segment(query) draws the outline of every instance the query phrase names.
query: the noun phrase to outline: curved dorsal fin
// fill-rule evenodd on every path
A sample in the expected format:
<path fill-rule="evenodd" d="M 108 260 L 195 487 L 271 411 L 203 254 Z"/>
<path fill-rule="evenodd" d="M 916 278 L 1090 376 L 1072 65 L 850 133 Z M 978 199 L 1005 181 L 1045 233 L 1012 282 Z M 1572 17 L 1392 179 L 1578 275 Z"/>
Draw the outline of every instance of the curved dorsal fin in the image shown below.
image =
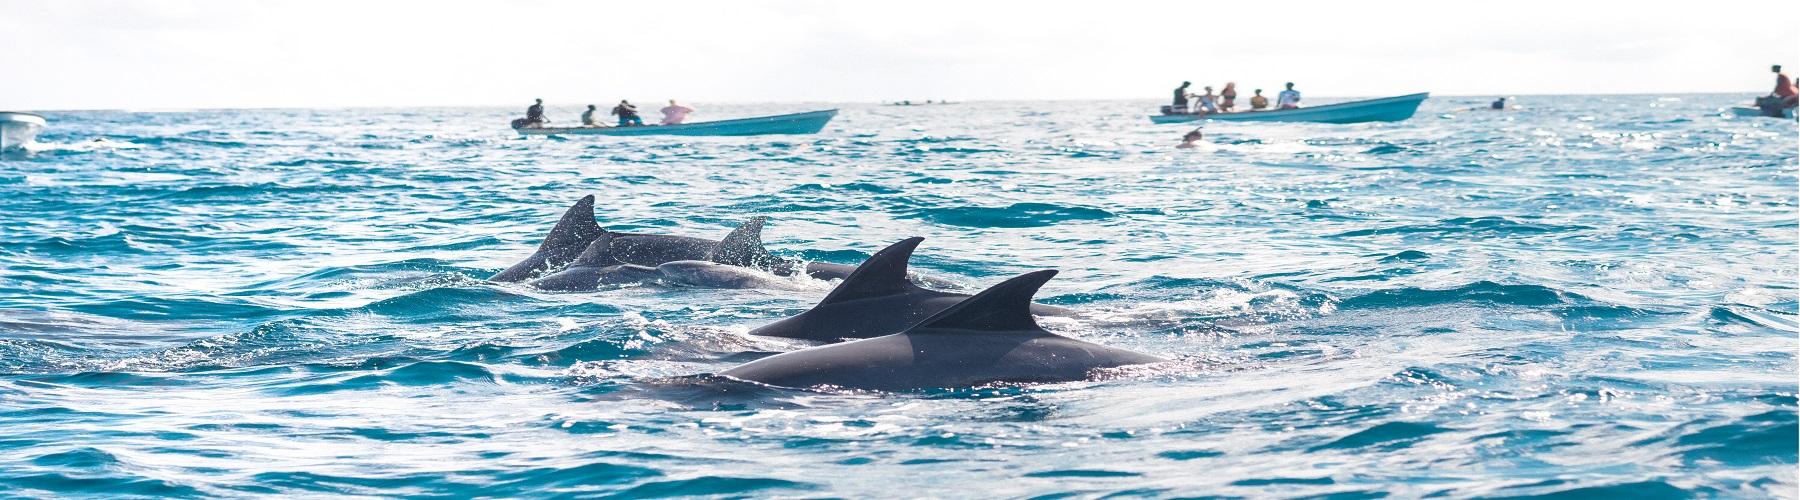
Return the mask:
<path fill-rule="evenodd" d="M 910 257 L 923 238 L 911 237 L 891 245 L 876 253 L 862 263 L 821 301 L 818 305 L 901 293 L 919 288 L 908 279 L 908 264 Z"/>
<path fill-rule="evenodd" d="M 568 265 L 572 267 L 603 267 L 620 264 L 610 251 L 610 244 L 613 238 L 612 233 L 602 233 L 599 237 L 589 244 L 579 256 Z"/>
<path fill-rule="evenodd" d="M 759 216 L 747 220 L 724 238 L 708 256 L 708 260 L 717 263 L 756 269 L 771 269 L 776 263 L 776 258 L 763 247 L 760 234 L 767 217 Z"/>
<path fill-rule="evenodd" d="M 605 232 L 596 221 L 594 213 L 595 196 L 587 194 L 567 210 L 541 243 L 539 249 L 545 250 L 561 246 L 580 244 Z"/>
<path fill-rule="evenodd" d="M 1033 318 L 1030 309 L 1032 298 L 1042 285 L 1057 274 L 1057 270 L 1041 270 L 1017 276 L 987 289 L 920 322 L 907 332 L 938 329 L 988 331 L 1042 331 Z"/>

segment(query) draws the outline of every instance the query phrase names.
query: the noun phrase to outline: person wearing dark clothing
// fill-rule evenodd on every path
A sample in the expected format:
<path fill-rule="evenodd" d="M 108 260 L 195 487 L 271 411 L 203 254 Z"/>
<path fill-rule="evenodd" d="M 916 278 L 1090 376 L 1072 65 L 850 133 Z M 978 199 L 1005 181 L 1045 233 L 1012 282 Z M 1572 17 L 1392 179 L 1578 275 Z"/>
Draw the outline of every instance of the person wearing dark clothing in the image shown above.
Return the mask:
<path fill-rule="evenodd" d="M 1179 113 L 1185 113 L 1188 106 L 1188 94 L 1187 90 L 1192 82 L 1184 81 L 1179 87 L 1174 90 L 1172 105 L 1172 111 Z"/>
<path fill-rule="evenodd" d="M 645 125 L 638 115 L 636 107 L 625 100 L 621 100 L 620 104 L 611 110 L 611 114 L 618 116 L 618 126 L 640 126 Z"/>
<path fill-rule="evenodd" d="M 533 125 L 540 125 L 546 122 L 544 115 L 544 109 L 542 103 L 542 99 L 536 99 L 534 104 L 528 107 L 525 119 L 525 123 Z"/>

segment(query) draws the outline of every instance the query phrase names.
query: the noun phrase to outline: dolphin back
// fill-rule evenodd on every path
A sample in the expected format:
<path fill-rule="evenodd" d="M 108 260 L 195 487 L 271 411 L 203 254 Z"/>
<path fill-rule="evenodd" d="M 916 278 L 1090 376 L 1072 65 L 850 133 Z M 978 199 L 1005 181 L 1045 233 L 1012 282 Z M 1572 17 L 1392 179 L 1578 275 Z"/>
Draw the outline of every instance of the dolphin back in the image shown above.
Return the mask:
<path fill-rule="evenodd" d="M 533 254 L 520 262 L 490 277 L 489 281 L 502 282 L 518 282 L 538 273 L 561 267 L 577 257 L 595 239 L 606 232 L 598 225 L 594 215 L 595 196 L 589 195 L 583 197 L 566 211 L 558 222 L 545 237 Z"/>

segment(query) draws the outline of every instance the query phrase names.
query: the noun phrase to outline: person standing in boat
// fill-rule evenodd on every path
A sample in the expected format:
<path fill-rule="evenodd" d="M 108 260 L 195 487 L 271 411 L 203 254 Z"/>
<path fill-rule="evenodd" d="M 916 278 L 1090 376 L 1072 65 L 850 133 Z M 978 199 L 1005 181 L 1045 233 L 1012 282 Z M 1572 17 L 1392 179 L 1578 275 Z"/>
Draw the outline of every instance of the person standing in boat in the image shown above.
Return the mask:
<path fill-rule="evenodd" d="M 1234 101 L 1237 96 L 1237 92 L 1235 89 L 1235 82 L 1228 82 L 1221 92 L 1220 97 L 1219 109 L 1223 112 L 1231 113 L 1234 109 Z"/>
<path fill-rule="evenodd" d="M 1171 110 L 1174 113 L 1187 113 L 1189 94 L 1187 91 L 1192 82 L 1184 81 L 1179 87 L 1174 90 L 1173 100 Z"/>
<path fill-rule="evenodd" d="M 621 100 L 620 104 L 611 110 L 611 114 L 618 116 L 618 126 L 622 127 L 627 126 L 642 126 L 644 124 L 637 112 L 637 108 L 626 100 Z"/>
<path fill-rule="evenodd" d="M 525 119 L 525 124 L 532 126 L 540 126 L 548 121 L 544 118 L 544 109 L 541 98 L 535 100 L 534 104 L 528 107 Z"/>
<path fill-rule="evenodd" d="M 581 115 L 581 122 L 584 127 L 605 127 L 606 125 L 599 122 L 596 116 L 598 106 L 590 104 L 587 108 Z"/>
<path fill-rule="evenodd" d="M 676 100 L 671 99 L 668 106 L 660 110 L 664 116 L 661 125 L 675 125 L 683 123 L 687 115 L 695 111 L 693 108 L 679 105 Z"/>
<path fill-rule="evenodd" d="M 1277 99 L 1277 109 L 1294 109 L 1300 107 L 1301 95 L 1299 91 L 1294 90 L 1294 83 L 1288 81 L 1285 85 L 1286 90 L 1279 93 Z"/>
<path fill-rule="evenodd" d="M 1267 108 L 1269 104 L 1268 99 L 1262 95 L 1262 89 L 1254 89 L 1254 96 L 1250 99 L 1251 109 L 1254 110 L 1263 110 Z"/>

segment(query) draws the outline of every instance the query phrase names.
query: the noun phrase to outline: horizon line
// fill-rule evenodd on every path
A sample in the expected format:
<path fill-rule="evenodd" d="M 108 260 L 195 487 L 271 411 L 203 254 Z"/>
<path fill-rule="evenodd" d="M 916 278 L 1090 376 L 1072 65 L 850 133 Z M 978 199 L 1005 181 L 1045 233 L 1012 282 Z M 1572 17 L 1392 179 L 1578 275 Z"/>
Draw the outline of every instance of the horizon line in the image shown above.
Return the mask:
<path fill-rule="evenodd" d="M 373 109 L 448 108 L 492 108 L 518 106 L 516 103 L 502 104 L 435 104 L 387 105 L 243 106 L 194 107 L 174 106 L 169 107 L 125 108 L 109 107 L 42 109 L 23 111 L 4 109 L 0 111 L 23 112 L 77 112 L 90 111 L 157 112 L 260 110 L 298 110 L 321 109 L 342 110 Z M 1536 96 L 1541 97 L 1601 96 L 1669 96 L 1692 95 L 1750 94 L 1752 98 L 1761 96 L 1752 91 L 1683 91 L 1679 92 L 1564 93 L 1530 93 L 1432 94 L 1432 98 L 1480 98 Z M 1120 101 L 1165 100 L 1148 98 L 1051 98 L 1047 99 L 972 99 L 968 100 L 932 99 L 934 105 L 939 102 L 958 104 L 971 103 L 1054 102 L 1085 101 Z M 874 101 L 816 101 L 794 100 L 759 101 L 698 101 L 714 104 L 737 105 L 760 104 L 862 104 L 888 105 L 910 99 Z M 1376 98 L 1430 92 L 1426 91 L 1384 95 L 1327 95 L 1314 97 L 1325 99 L 1356 98 Z M 912 100 L 917 105 L 926 105 L 924 101 Z"/>

